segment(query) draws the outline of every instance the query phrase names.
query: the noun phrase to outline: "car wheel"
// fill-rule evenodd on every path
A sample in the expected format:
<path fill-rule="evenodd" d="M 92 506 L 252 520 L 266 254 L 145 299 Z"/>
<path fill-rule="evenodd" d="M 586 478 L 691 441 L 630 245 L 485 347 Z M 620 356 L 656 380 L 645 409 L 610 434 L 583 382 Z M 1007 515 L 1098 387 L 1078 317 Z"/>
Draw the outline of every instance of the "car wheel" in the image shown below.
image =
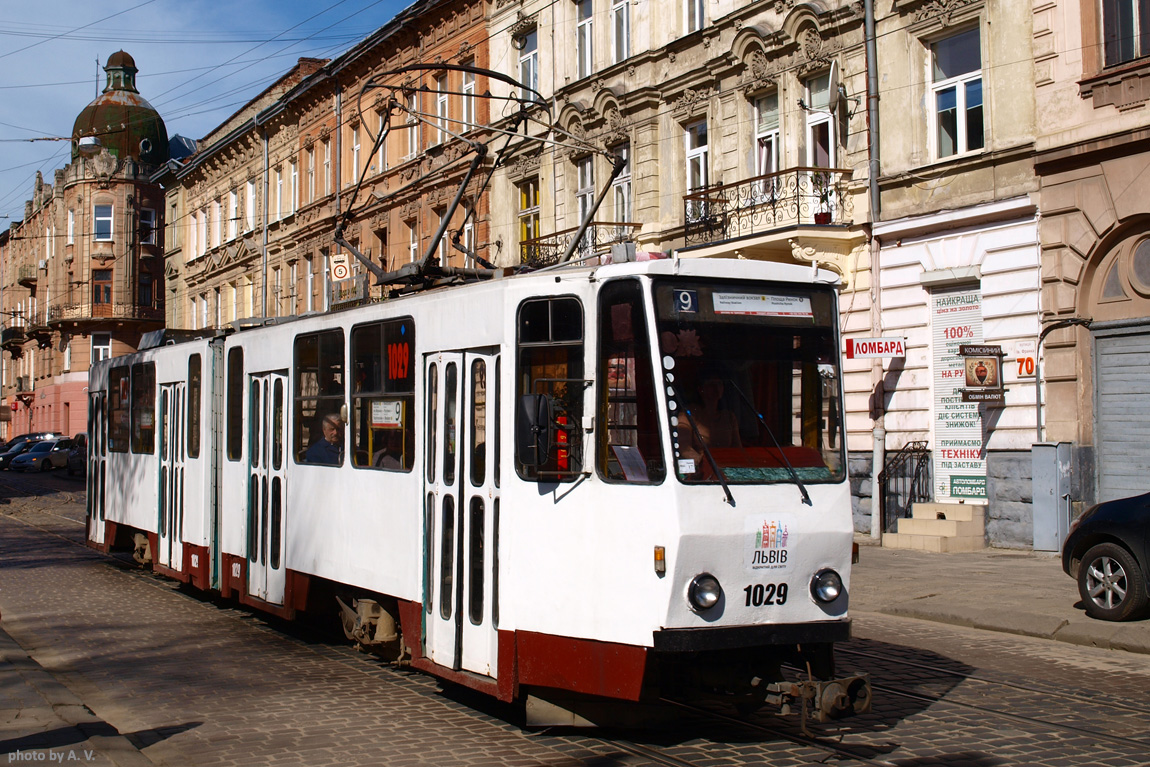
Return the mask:
<path fill-rule="evenodd" d="M 1082 559 L 1078 573 L 1079 592 L 1088 614 L 1097 619 L 1113 621 L 1125 621 L 1143 611 L 1147 604 L 1147 593 L 1145 579 L 1137 562 L 1127 550 L 1114 543 L 1102 543 L 1091 548 Z"/>
<path fill-rule="evenodd" d="M 42 461 L 40 467 L 40 471 L 43 472 L 48 470 L 51 464 L 49 460 L 46 459 Z"/>

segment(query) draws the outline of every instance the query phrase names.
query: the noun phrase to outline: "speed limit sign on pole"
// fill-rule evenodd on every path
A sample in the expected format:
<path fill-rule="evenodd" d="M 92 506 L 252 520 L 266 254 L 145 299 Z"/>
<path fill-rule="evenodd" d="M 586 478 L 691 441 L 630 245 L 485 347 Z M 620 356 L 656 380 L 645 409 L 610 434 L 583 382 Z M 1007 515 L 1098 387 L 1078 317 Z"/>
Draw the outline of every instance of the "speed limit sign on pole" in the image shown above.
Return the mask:
<path fill-rule="evenodd" d="M 350 267 L 347 254 L 343 253 L 337 253 L 330 256 L 331 271 L 332 279 L 337 281 L 346 279 L 351 276 Z"/>

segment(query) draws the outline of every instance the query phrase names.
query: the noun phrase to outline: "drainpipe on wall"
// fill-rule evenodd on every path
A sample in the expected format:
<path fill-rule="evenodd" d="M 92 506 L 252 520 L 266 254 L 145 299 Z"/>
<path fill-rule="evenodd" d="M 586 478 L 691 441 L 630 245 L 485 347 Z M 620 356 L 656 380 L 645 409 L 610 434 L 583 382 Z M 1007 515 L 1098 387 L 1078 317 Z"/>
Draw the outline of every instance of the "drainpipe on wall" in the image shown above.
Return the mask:
<path fill-rule="evenodd" d="M 870 240 L 871 321 L 876 337 L 882 337 L 882 326 L 879 277 L 880 273 L 880 241 L 873 236 L 873 226 L 879 222 L 881 210 L 881 198 L 878 185 L 878 176 L 880 168 L 877 51 L 874 0 L 864 0 L 864 19 L 867 83 L 868 165 L 868 195 L 872 233 Z M 881 490 L 878 480 L 885 461 L 885 423 L 882 358 L 876 358 L 872 364 L 872 384 L 875 397 L 872 458 L 871 511 L 871 539 L 880 540 L 882 535 L 881 502 Z"/>

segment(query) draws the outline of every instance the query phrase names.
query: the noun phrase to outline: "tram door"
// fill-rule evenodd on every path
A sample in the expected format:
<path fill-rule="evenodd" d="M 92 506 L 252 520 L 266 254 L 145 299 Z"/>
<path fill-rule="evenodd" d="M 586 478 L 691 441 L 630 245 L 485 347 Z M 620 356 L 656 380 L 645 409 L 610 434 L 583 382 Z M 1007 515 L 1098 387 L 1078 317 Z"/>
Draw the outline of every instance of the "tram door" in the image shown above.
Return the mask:
<path fill-rule="evenodd" d="M 462 669 L 493 677 L 497 670 L 496 601 L 496 542 L 498 511 L 498 456 L 495 430 L 497 421 L 497 355 L 471 352 L 430 354 L 425 363 L 427 417 L 425 510 L 424 589 L 427 653 L 433 661 L 449 668 Z"/>
<path fill-rule="evenodd" d="M 158 509 L 159 550 L 157 554 L 159 564 L 177 571 L 182 569 L 183 495 L 185 460 L 186 383 L 179 382 L 160 385 L 160 445 Z"/>
<path fill-rule="evenodd" d="M 284 556 L 285 548 L 285 473 L 286 429 L 285 406 L 287 376 L 286 371 L 251 376 L 249 416 L 250 440 L 250 462 L 247 523 L 248 593 L 271 604 L 283 604 L 286 579 Z"/>
<path fill-rule="evenodd" d="M 104 543 L 106 470 L 107 445 L 106 392 L 90 392 L 88 404 L 88 446 L 86 479 L 87 499 L 88 531 L 89 540 L 98 543 Z"/>

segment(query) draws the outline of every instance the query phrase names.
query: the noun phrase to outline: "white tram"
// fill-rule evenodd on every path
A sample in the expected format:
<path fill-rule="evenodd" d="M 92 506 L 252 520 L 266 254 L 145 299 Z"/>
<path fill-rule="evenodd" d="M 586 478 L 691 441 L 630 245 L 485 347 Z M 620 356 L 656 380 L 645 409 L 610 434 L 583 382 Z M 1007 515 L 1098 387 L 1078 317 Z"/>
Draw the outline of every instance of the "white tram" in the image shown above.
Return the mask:
<path fill-rule="evenodd" d="M 745 703 L 805 701 L 828 717 L 869 707 L 868 680 L 834 678 L 832 643 L 849 638 L 848 601 L 853 530 L 843 435 L 836 276 L 804 267 L 744 261 L 679 259 L 546 270 L 395 298 L 381 303 L 152 348 L 96 364 L 91 371 L 88 538 L 98 548 L 130 546 L 159 572 L 288 619 L 302 611 L 340 610 L 347 635 L 393 659 L 508 701 L 531 697 L 572 709 L 589 701 L 640 701 L 668 693 L 715 692 Z M 793 662 L 819 678 L 795 684 L 781 682 L 780 663 Z"/>

